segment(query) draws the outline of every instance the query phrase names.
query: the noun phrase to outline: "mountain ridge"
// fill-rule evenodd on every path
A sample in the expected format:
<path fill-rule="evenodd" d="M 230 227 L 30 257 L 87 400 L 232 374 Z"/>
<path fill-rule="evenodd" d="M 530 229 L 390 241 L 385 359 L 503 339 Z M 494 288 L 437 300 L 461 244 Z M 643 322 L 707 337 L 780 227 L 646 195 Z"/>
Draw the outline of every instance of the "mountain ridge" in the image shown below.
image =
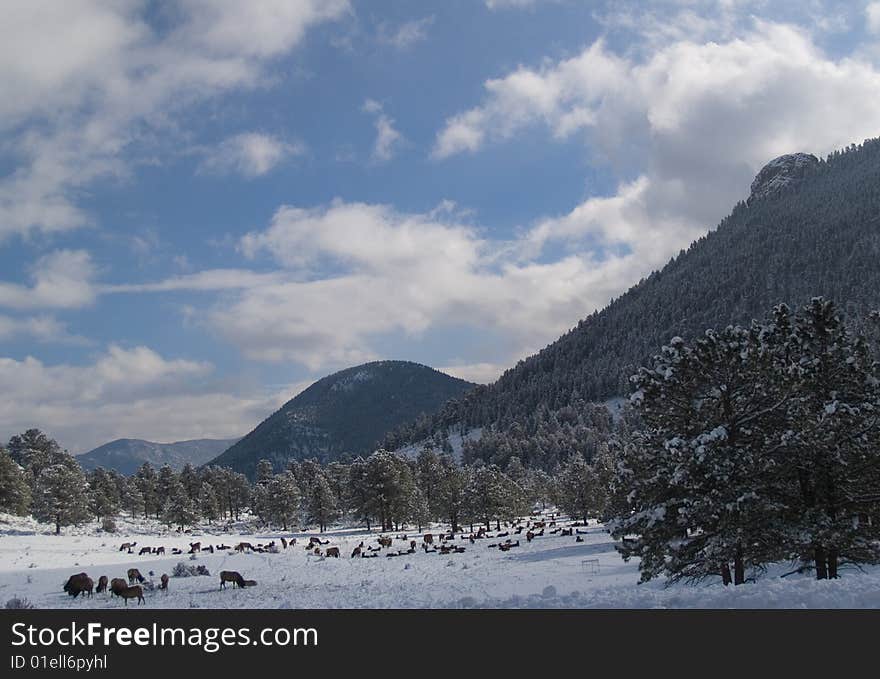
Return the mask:
<path fill-rule="evenodd" d="M 472 389 L 475 385 L 418 363 L 388 360 L 366 363 L 341 370 L 317 381 L 291 399 L 240 440 L 208 463 L 227 467 L 252 476 L 260 459 L 269 459 L 278 471 L 290 461 L 314 457 L 325 463 L 346 455 L 368 454 L 373 451 L 388 430 L 422 414 L 432 412 L 443 403 Z"/>

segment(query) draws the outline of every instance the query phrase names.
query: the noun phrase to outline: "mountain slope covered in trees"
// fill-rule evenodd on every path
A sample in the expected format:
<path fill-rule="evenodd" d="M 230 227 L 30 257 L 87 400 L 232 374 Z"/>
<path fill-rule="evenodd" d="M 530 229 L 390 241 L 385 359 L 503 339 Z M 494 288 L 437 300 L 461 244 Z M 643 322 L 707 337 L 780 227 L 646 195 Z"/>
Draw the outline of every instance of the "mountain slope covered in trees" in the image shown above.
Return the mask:
<path fill-rule="evenodd" d="M 322 462 L 331 461 L 345 455 L 369 454 L 388 431 L 423 414 L 433 413 L 441 404 L 472 389 L 475 385 L 425 366 L 405 361 L 379 361 L 350 368 L 321 379 L 296 396 L 211 463 L 253 476 L 259 459 L 269 459 L 276 469 L 283 469 L 290 461 L 315 458 Z"/>
<path fill-rule="evenodd" d="M 187 463 L 198 466 L 212 459 L 239 439 L 199 439 L 167 443 L 159 443 L 137 439 L 118 439 L 102 445 L 90 451 L 77 456 L 77 460 L 84 469 L 89 470 L 99 467 L 115 470 L 125 475 L 133 474 L 145 461 L 159 467 L 168 464 L 177 472 Z"/>
<path fill-rule="evenodd" d="M 860 317 L 880 304 L 880 140 L 876 139 L 835 152 L 820 160 L 802 153 L 773 160 L 763 172 L 768 181 L 753 184 L 750 200 L 740 202 L 717 227 L 603 309 L 592 314 L 552 344 L 505 372 L 495 384 L 478 387 L 461 399 L 447 403 L 432 416 L 409 423 L 389 434 L 383 442 L 388 449 L 440 437 L 449 431 L 483 428 L 483 434 L 518 430 L 514 438 L 535 447 L 535 432 L 542 427 L 553 429 L 559 412 L 578 425 L 590 403 L 629 393 L 628 378 L 673 337 L 694 338 L 710 327 L 719 328 L 761 317 L 774 305 L 783 301 L 795 307 L 818 295 L 838 302 L 848 318 Z M 491 460 L 501 441 L 473 448 L 470 455 Z M 779 176 L 779 165 L 791 170 L 786 180 Z"/>

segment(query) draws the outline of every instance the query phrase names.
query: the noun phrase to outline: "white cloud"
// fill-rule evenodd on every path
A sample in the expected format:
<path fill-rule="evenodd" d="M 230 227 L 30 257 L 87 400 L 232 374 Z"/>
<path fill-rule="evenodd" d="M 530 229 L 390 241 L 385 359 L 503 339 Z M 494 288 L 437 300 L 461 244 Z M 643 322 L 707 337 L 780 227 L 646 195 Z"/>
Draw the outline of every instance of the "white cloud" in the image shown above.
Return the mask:
<path fill-rule="evenodd" d="M 21 337 L 27 337 L 41 343 L 71 344 L 82 345 L 89 344 L 88 340 L 81 336 L 70 334 L 65 324 L 50 316 L 45 315 L 20 318 L 12 317 L 0 314 L 0 342 Z"/>
<path fill-rule="evenodd" d="M 872 33 L 880 33 L 880 2 L 870 2 L 865 9 L 865 17 L 867 21 L 867 30 Z"/>
<path fill-rule="evenodd" d="M 33 357 L 22 359 L 0 358 L 0 389 L 5 395 L 0 402 L 0 431 L 6 437 L 34 426 L 42 428 L 74 452 L 80 452 L 115 438 L 136 437 L 165 441 L 204 437 L 230 437 L 244 434 L 290 396 L 286 388 L 273 395 L 235 395 L 232 384 L 216 384 L 211 381 L 212 366 L 206 363 L 179 359 L 168 360 L 147 347 L 124 348 L 112 345 L 92 362 L 84 365 L 59 364 L 48 365 Z"/>
<path fill-rule="evenodd" d="M 93 284 L 95 270 L 89 253 L 83 250 L 58 250 L 41 257 L 31 268 L 32 286 L 26 286 L 9 283 L 0 283 L 0 306 L 22 309 L 31 308 L 77 308 L 90 305 L 96 297 L 96 291 Z"/>
<path fill-rule="evenodd" d="M 378 27 L 378 34 L 377 38 L 380 43 L 390 45 L 400 50 L 406 49 L 417 43 L 427 39 L 427 29 L 434 21 L 434 15 L 420 19 L 405 22 L 396 27 L 392 28 L 384 23 L 380 23 Z"/>
<path fill-rule="evenodd" d="M 636 172 L 636 179 L 621 183 L 616 195 L 591 198 L 562 217 L 539 221 L 525 238 L 535 252 L 552 240 L 573 248 L 584 242 L 624 246 L 639 255 L 640 264 L 629 267 L 630 278 L 611 277 L 607 282 L 619 291 L 717 223 L 736 201 L 746 197 L 749 183 L 762 164 L 783 153 L 805 151 L 821 154 L 877 134 L 880 124 L 880 73 L 871 63 L 854 58 L 832 58 L 816 47 L 807 31 L 788 25 L 754 21 L 747 33 L 724 42 L 680 40 L 665 44 L 643 59 L 613 53 L 601 39 L 573 58 L 547 63 L 536 69 L 521 67 L 504 77 L 486 82 L 486 98 L 479 106 L 450 118 L 438 135 L 433 155 L 439 158 L 479 150 L 490 143 L 503 141 L 538 125 L 562 140 L 578 132 L 597 161 Z"/>
<path fill-rule="evenodd" d="M 361 109 L 367 113 L 375 116 L 376 140 L 375 140 L 371 157 L 374 162 L 385 162 L 393 158 L 395 151 L 404 141 L 402 134 L 394 127 L 394 120 L 384 113 L 383 106 L 378 102 L 372 99 L 367 99 Z"/>
<path fill-rule="evenodd" d="M 60 3 L 36 0 L 13 0 L 0 4 L 0 92 L 15 93 L 0 100 L 0 131 L 8 140 L 2 151 L 16 160 L 16 171 L 0 180 L 0 238 L 37 231 L 54 232 L 77 228 L 89 223 L 89 216 L 78 204 L 77 192 L 100 178 L 124 178 L 140 146 L 175 133 L 174 119 L 189 104 L 231 89 L 253 87 L 265 82 L 268 64 L 300 43 L 308 27 L 340 17 L 351 9 L 347 0 L 263 0 L 251 3 L 194 1 L 164 11 L 171 29 L 156 31 L 145 20 L 148 9 L 143 2 L 106 3 L 100 0 Z M 259 160 L 247 167 L 262 168 Z"/>
<path fill-rule="evenodd" d="M 246 132 L 227 138 L 215 148 L 209 151 L 199 167 L 200 171 L 221 174 L 236 173 L 251 178 L 265 175 L 285 160 L 293 156 L 301 155 L 304 151 L 303 145 L 287 143 L 271 135 L 255 132 Z"/>

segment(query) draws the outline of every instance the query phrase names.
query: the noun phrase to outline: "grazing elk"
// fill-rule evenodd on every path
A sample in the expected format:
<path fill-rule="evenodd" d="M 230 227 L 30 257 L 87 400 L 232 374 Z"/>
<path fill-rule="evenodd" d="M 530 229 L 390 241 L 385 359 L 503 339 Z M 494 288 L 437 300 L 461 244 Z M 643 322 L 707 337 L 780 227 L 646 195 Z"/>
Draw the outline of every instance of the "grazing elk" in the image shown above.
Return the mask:
<path fill-rule="evenodd" d="M 354 558 L 362 555 L 362 547 L 360 546 L 356 546 L 358 547 L 355 547 L 351 554 L 351 558 Z"/>
<path fill-rule="evenodd" d="M 381 547 L 390 548 L 392 544 L 392 538 L 388 537 L 380 536 L 377 541 Z"/>
<path fill-rule="evenodd" d="M 233 571 L 220 571 L 220 588 L 225 590 L 227 582 L 233 582 L 233 590 L 237 586 L 242 589 L 247 585 L 240 573 Z"/>
<path fill-rule="evenodd" d="M 576 537 L 576 541 L 577 543 L 581 543 L 585 541 L 581 535 L 577 535 Z"/>
<path fill-rule="evenodd" d="M 108 579 L 106 575 L 103 575 L 99 577 L 97 586 L 95 591 L 98 593 L 106 592 L 108 585 Z"/>
<path fill-rule="evenodd" d="M 135 581 L 142 583 L 146 580 L 141 574 L 137 568 L 132 568 L 128 569 L 127 573 L 129 585 L 133 585 Z"/>
<path fill-rule="evenodd" d="M 125 600 L 126 607 L 128 599 L 136 597 L 138 605 L 145 602 L 143 595 L 143 588 L 139 585 L 125 587 L 116 594 Z"/>
<path fill-rule="evenodd" d="M 125 589 L 128 585 L 123 578 L 113 578 L 110 582 L 109 587 L 111 595 L 120 596 L 120 592 Z"/>
<path fill-rule="evenodd" d="M 241 552 L 243 553 L 246 549 L 250 551 L 254 551 L 254 548 L 251 543 L 245 542 L 241 542 L 235 547 L 235 551 Z"/>
<path fill-rule="evenodd" d="M 169 580 L 169 576 L 166 574 L 162 574 L 160 581 L 159 590 L 164 590 L 167 594 Z"/>
<path fill-rule="evenodd" d="M 190 543 L 190 549 L 189 553 L 191 554 L 202 551 L 201 550 L 201 544 L 200 542 L 196 542 L 194 543 Z"/>
<path fill-rule="evenodd" d="M 569 529 L 561 529 L 560 534 L 562 536 L 572 536 L 575 529 L 571 528 L 567 528 Z"/>
<path fill-rule="evenodd" d="M 142 547 L 139 552 L 138 555 L 140 556 L 146 554 L 151 554 L 152 552 L 152 548 L 148 546 L 146 547 Z"/>
<path fill-rule="evenodd" d="M 162 554 L 163 556 L 166 552 L 164 546 L 160 546 L 162 547 L 158 547 L 153 550 L 153 554 L 156 555 Z"/>
<path fill-rule="evenodd" d="M 94 588 L 94 582 L 85 572 L 80 573 L 71 576 L 62 589 L 75 599 L 81 593 L 87 593 L 90 598 Z"/>
<path fill-rule="evenodd" d="M 124 543 L 120 546 L 119 551 L 127 551 L 130 553 L 137 543 L 135 542 L 131 542 L 133 543 Z"/>
<path fill-rule="evenodd" d="M 409 545 L 410 543 L 410 549 L 414 552 L 416 548 L 417 544 L 418 543 L 414 540 L 410 540 Z"/>
<path fill-rule="evenodd" d="M 178 555 L 182 554 L 182 550 L 178 548 L 172 548 L 172 554 L 174 555 Z"/>
<path fill-rule="evenodd" d="M 426 533 L 423 537 L 423 543 L 427 545 L 428 544 L 433 544 L 434 541 L 433 534 L 429 533 Z"/>

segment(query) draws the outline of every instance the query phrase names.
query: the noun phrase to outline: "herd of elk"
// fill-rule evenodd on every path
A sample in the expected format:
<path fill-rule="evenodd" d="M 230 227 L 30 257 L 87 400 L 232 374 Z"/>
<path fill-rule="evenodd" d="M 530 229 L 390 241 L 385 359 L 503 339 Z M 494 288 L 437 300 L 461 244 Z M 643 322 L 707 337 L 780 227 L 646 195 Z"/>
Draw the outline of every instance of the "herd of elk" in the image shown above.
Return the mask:
<path fill-rule="evenodd" d="M 145 581 L 136 569 L 129 569 L 129 584 L 122 578 L 113 578 L 109 583 L 106 575 L 100 576 L 96 592 L 101 593 L 109 591 L 109 595 L 124 598 L 126 605 L 129 598 L 136 598 L 138 604 L 145 603 L 143 595 L 143 588 L 139 585 L 129 585 L 139 577 L 141 582 Z M 84 572 L 70 576 L 64 586 L 63 590 L 75 599 L 81 592 L 91 598 L 94 587 L 94 581 Z M 161 588 L 167 589 L 168 576 L 163 574 Z"/>

